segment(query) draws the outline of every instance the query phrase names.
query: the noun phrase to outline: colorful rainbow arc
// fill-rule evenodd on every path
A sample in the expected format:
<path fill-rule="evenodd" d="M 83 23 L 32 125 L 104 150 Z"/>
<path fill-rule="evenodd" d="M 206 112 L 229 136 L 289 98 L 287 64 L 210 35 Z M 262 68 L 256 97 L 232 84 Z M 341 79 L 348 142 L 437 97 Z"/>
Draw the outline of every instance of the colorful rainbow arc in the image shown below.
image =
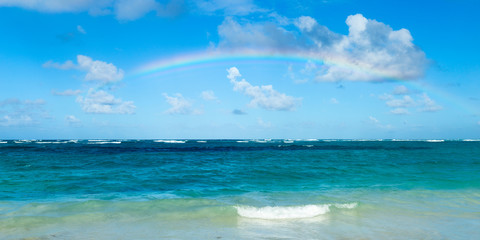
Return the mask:
<path fill-rule="evenodd" d="M 336 57 L 331 57 L 326 59 L 310 53 L 294 52 L 274 53 L 254 51 L 247 51 L 227 53 L 223 53 L 212 51 L 202 51 L 200 52 L 192 52 L 185 54 L 160 59 L 141 66 L 134 70 L 134 76 L 139 76 L 160 75 L 191 70 L 196 69 L 224 65 L 235 66 L 242 63 L 265 64 L 271 63 L 276 64 L 284 64 L 287 66 L 291 64 L 304 64 L 310 61 L 320 65 L 332 65 L 363 72 L 377 77 L 381 80 L 397 81 L 417 91 L 432 93 L 435 97 L 439 97 L 453 104 L 467 112 L 475 114 L 479 111 L 470 104 L 442 89 L 429 85 L 424 84 L 420 81 L 400 79 L 394 76 L 389 72 L 370 68 L 369 66 L 358 63 L 353 64 L 348 59 Z"/>
<path fill-rule="evenodd" d="M 374 69 L 364 64 L 358 63 L 354 64 L 344 58 L 334 57 L 325 58 L 317 55 L 306 52 L 290 52 L 276 53 L 256 51 L 248 51 L 224 53 L 209 51 L 196 52 L 164 58 L 149 63 L 138 68 L 134 71 L 134 75 L 145 76 L 153 74 L 165 74 L 180 71 L 184 71 L 197 68 L 201 68 L 218 65 L 246 63 L 275 63 L 277 64 L 284 63 L 288 65 L 296 63 L 300 64 L 304 64 L 310 61 L 320 65 L 333 65 L 356 71 L 360 71 L 371 75 L 376 76 L 380 79 L 402 80 L 385 71 Z"/>

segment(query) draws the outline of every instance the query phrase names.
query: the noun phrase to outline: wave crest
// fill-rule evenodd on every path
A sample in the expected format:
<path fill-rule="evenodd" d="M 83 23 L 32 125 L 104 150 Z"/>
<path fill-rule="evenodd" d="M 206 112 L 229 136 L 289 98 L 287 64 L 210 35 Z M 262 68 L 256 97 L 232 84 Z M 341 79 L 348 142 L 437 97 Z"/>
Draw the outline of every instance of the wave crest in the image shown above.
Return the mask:
<path fill-rule="evenodd" d="M 310 218 L 325 214 L 330 211 L 329 205 L 304 205 L 302 206 L 271 206 L 256 208 L 258 207 L 246 206 L 235 206 L 237 212 L 240 216 L 248 218 L 265 219 L 271 220 L 278 219 L 289 219 Z"/>

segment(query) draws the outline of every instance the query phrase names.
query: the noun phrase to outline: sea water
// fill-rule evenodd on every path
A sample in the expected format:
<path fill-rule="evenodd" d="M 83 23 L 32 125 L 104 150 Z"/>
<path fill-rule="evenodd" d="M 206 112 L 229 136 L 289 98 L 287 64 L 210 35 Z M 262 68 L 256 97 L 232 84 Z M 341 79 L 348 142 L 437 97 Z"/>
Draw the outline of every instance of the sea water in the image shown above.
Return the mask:
<path fill-rule="evenodd" d="M 290 139 L 272 140 L 176 140 L 0 140 L 0 239 L 480 239 L 480 142 L 473 140 L 445 141 L 441 140 L 407 141 L 385 140 L 381 141 L 355 140 L 294 140 Z"/>

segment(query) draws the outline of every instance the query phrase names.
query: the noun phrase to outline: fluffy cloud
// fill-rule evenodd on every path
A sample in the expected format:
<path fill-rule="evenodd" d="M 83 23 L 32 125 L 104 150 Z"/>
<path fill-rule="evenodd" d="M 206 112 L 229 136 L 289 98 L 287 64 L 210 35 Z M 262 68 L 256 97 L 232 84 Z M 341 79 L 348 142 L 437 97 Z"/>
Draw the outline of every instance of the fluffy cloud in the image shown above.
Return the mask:
<path fill-rule="evenodd" d="M 117 82 L 123 79 L 124 75 L 124 70 L 117 68 L 114 64 L 92 59 L 92 58 L 82 55 L 77 55 L 77 64 L 76 64 L 69 60 L 64 63 L 57 63 L 50 61 L 43 64 L 43 67 L 50 68 L 55 68 L 63 70 L 74 69 L 80 70 L 86 72 L 85 79 L 87 81 L 95 81 L 104 84 Z"/>
<path fill-rule="evenodd" d="M 204 90 L 201 94 L 201 96 L 204 100 L 211 101 L 215 101 L 219 99 L 215 96 L 215 95 L 213 91 L 209 90 L 205 91 Z"/>
<path fill-rule="evenodd" d="M 38 120 L 42 118 L 49 118 L 48 113 L 44 110 L 45 101 L 41 99 L 35 100 L 23 100 L 13 98 L 0 101 L 0 126 L 25 126 L 32 125 L 38 123 Z"/>
<path fill-rule="evenodd" d="M 70 125 L 78 125 L 82 122 L 80 120 L 73 115 L 68 115 L 65 117 L 65 121 Z"/>
<path fill-rule="evenodd" d="M 408 110 L 409 108 L 413 108 L 421 112 L 435 112 L 443 109 L 443 107 L 439 105 L 433 100 L 425 93 L 417 94 L 412 96 L 407 94 L 412 93 L 409 89 L 404 86 L 396 86 L 392 94 L 388 94 L 386 93 L 380 96 L 379 98 L 384 101 L 387 106 L 392 109 L 389 113 L 400 115 L 411 114 Z"/>
<path fill-rule="evenodd" d="M 83 111 L 87 113 L 110 114 L 134 114 L 136 106 L 134 105 L 133 101 L 123 101 L 114 97 L 114 96 L 102 90 L 95 90 L 91 88 L 85 97 L 79 96 L 76 101 L 82 106 Z"/>
<path fill-rule="evenodd" d="M 428 62 L 423 51 L 413 44 L 413 38 L 407 29 L 394 30 L 386 24 L 367 18 L 360 14 L 347 16 L 346 24 L 349 28 L 348 36 L 333 32 L 309 16 L 303 16 L 291 21 L 298 29 L 285 28 L 271 21 L 259 23 L 244 22 L 240 23 L 231 18 L 227 18 L 218 28 L 220 39 L 218 48 L 223 51 L 243 51 L 247 50 L 281 54 L 296 54 L 312 59 L 321 59 L 325 62 L 316 72 L 315 80 L 320 81 L 384 81 L 392 79 L 413 79 L 422 77 Z"/>
<path fill-rule="evenodd" d="M 77 58 L 78 65 L 80 69 L 86 71 L 87 73 L 84 80 L 91 81 L 99 81 L 105 83 L 115 82 L 119 81 L 123 79 L 124 73 L 122 69 L 119 69 L 111 63 L 107 63 L 102 61 L 97 60 L 93 60 L 89 57 L 81 55 L 78 55 Z"/>
<path fill-rule="evenodd" d="M 279 110 L 290 111 L 295 109 L 295 107 L 299 105 L 301 99 L 292 97 L 282 93 L 280 93 L 273 89 L 272 85 L 256 86 L 252 85 L 244 79 L 237 81 L 236 79 L 241 76 L 240 71 L 235 67 L 231 67 L 233 68 L 227 69 L 228 74 L 227 77 L 234 86 L 234 90 L 242 93 L 246 95 L 252 99 L 250 103 L 251 106 L 257 106 L 269 110 Z"/>
<path fill-rule="evenodd" d="M 193 103 L 185 98 L 179 93 L 174 94 L 176 95 L 170 96 L 164 92 L 163 95 L 168 104 L 172 107 L 165 111 L 165 113 L 174 115 L 175 114 L 185 115 L 192 114 L 197 115 L 202 113 L 202 111 L 193 108 Z"/>
<path fill-rule="evenodd" d="M 410 96 L 406 95 L 407 96 L 403 96 L 403 98 L 398 99 L 392 98 L 392 99 L 387 101 L 386 104 L 388 106 L 394 108 L 402 108 L 411 107 L 415 105 L 416 104 L 415 102 Z"/>
<path fill-rule="evenodd" d="M 425 93 L 423 93 L 419 102 L 421 105 L 421 109 L 419 110 L 426 112 L 435 112 L 443 109 L 443 107 L 439 105 L 434 101 Z"/>

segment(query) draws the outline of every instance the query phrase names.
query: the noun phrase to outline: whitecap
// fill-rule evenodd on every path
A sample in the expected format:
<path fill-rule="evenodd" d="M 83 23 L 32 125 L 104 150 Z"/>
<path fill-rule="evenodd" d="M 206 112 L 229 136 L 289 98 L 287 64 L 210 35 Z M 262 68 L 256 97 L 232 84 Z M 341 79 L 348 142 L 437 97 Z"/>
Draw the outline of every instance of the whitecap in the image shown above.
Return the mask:
<path fill-rule="evenodd" d="M 120 144 L 123 142 L 119 141 L 98 141 L 89 143 L 87 144 Z"/>
<path fill-rule="evenodd" d="M 434 139 L 430 140 L 426 140 L 426 142 L 443 142 L 446 140 L 439 140 Z"/>
<path fill-rule="evenodd" d="M 184 143 L 187 141 L 185 140 L 154 140 L 154 142 L 163 143 Z"/>
<path fill-rule="evenodd" d="M 200 141 L 197 141 L 197 143 L 207 143 L 207 141 L 202 140 L 198 140 Z"/>
<path fill-rule="evenodd" d="M 293 140 L 283 140 L 284 143 L 292 143 L 295 141 Z"/>
<path fill-rule="evenodd" d="M 258 207 L 246 206 L 235 206 L 237 212 L 240 216 L 248 218 L 261 219 L 273 220 L 278 219 L 291 219 L 312 218 L 330 212 L 329 205 L 305 205 L 301 206 L 271 206 L 256 208 Z"/>
<path fill-rule="evenodd" d="M 250 141 L 246 140 L 240 140 L 235 142 L 239 143 L 247 143 Z"/>
<path fill-rule="evenodd" d="M 0 141 L 0 144 L 5 144 L 9 142 L 6 141 Z"/>

